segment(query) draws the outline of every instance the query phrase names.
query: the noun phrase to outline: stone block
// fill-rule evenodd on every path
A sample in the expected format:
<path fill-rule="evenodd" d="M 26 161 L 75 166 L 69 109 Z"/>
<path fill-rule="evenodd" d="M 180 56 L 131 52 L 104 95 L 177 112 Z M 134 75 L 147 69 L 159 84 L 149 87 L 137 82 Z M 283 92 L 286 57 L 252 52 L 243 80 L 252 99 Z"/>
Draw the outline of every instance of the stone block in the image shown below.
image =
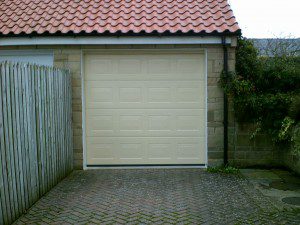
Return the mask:
<path fill-rule="evenodd" d="M 234 159 L 245 159 L 246 157 L 246 153 L 243 151 L 235 151 L 234 154 Z"/>
<path fill-rule="evenodd" d="M 207 114 L 208 123 L 209 122 L 214 122 L 215 121 L 214 116 L 215 115 L 213 110 L 209 110 Z"/>
<path fill-rule="evenodd" d="M 59 68 L 64 68 L 64 62 L 62 61 L 54 61 L 54 65 L 53 63 L 54 67 Z"/>
<path fill-rule="evenodd" d="M 214 60 L 212 61 L 218 60 L 222 61 L 222 65 L 223 63 L 223 53 L 221 49 L 221 51 L 217 50 L 215 52 L 211 52 L 209 51 L 207 56 L 208 60 Z"/>
<path fill-rule="evenodd" d="M 76 112 L 82 112 L 82 107 L 81 103 L 79 104 L 72 104 L 72 110 Z"/>
<path fill-rule="evenodd" d="M 255 130 L 255 128 L 254 124 L 250 123 L 240 123 L 240 121 L 237 125 L 238 130 L 236 131 L 240 134 L 247 134 L 251 135 Z"/>
<path fill-rule="evenodd" d="M 208 145 L 209 149 L 211 147 L 223 147 L 223 136 L 221 135 L 208 135 Z"/>
<path fill-rule="evenodd" d="M 220 75 L 223 70 L 223 59 L 217 60 L 216 58 L 213 62 L 213 71 L 214 73 L 218 73 L 219 75 L 220 77 Z M 228 65 L 230 65 L 229 63 L 228 61 Z"/>
<path fill-rule="evenodd" d="M 233 146 L 235 147 L 235 135 L 233 134 L 229 134 L 228 137 L 228 143 Z M 223 132 L 224 134 L 224 131 Z"/>
<path fill-rule="evenodd" d="M 215 130 L 215 134 L 218 135 L 222 135 L 223 137 L 224 133 L 224 127 L 215 127 L 214 130 Z"/>
<path fill-rule="evenodd" d="M 208 60 L 207 63 L 207 70 L 208 74 L 209 74 L 213 72 L 213 60 Z"/>
<path fill-rule="evenodd" d="M 208 110 L 211 111 L 218 110 L 222 110 L 223 108 L 223 102 L 217 102 L 213 103 L 209 102 L 208 105 Z"/>
<path fill-rule="evenodd" d="M 54 54 L 54 61 L 64 61 L 68 60 L 68 55 L 66 54 Z"/>
<path fill-rule="evenodd" d="M 73 141 L 73 148 L 76 149 L 82 149 L 83 148 L 82 145 L 82 136 L 74 136 Z"/>
<path fill-rule="evenodd" d="M 82 124 L 80 123 L 73 123 L 72 125 L 73 129 L 82 129 Z"/>
<path fill-rule="evenodd" d="M 80 112 L 75 112 L 75 110 L 72 114 L 74 124 L 75 123 L 80 123 L 81 125 L 82 121 L 82 113 Z"/>
<path fill-rule="evenodd" d="M 218 127 L 223 127 L 223 122 L 208 122 L 207 125 L 209 127 L 217 128 Z"/>
<path fill-rule="evenodd" d="M 81 79 L 75 78 L 72 77 L 72 87 L 81 87 Z"/>
<path fill-rule="evenodd" d="M 220 78 L 221 72 L 210 72 L 212 73 L 208 73 L 208 77 L 216 78 Z"/>
<path fill-rule="evenodd" d="M 76 71 L 78 72 L 74 71 L 76 72 L 72 71 L 74 72 L 71 71 L 72 80 L 73 79 L 81 79 L 81 71 Z"/>
<path fill-rule="evenodd" d="M 82 129 L 81 129 L 75 128 L 77 129 L 73 129 L 73 136 L 82 136 Z"/>
<path fill-rule="evenodd" d="M 267 135 L 257 135 L 254 140 L 255 142 L 255 147 L 259 147 L 272 148 L 272 147 L 274 144 L 272 142 L 271 137 L 270 137 Z"/>
<path fill-rule="evenodd" d="M 67 68 L 71 70 L 73 72 L 80 72 L 81 64 L 80 62 L 71 62 L 69 61 L 65 64 L 66 68 Z"/>
<path fill-rule="evenodd" d="M 224 94 L 223 90 L 218 86 L 209 86 L 208 89 L 208 97 L 211 98 L 223 98 Z"/>
<path fill-rule="evenodd" d="M 81 160 L 74 159 L 74 169 L 77 170 L 82 170 L 83 168 L 83 161 Z"/>
<path fill-rule="evenodd" d="M 207 129 L 208 135 L 214 135 L 215 133 L 214 134 L 215 130 L 213 127 L 208 127 Z"/>
<path fill-rule="evenodd" d="M 72 87 L 72 98 L 75 99 L 81 99 L 81 90 L 82 92 L 81 87 Z"/>
<path fill-rule="evenodd" d="M 223 110 L 215 110 L 214 113 L 214 120 L 220 122 L 221 120 L 222 122 L 224 117 L 223 114 Z"/>
<path fill-rule="evenodd" d="M 233 58 L 232 60 L 228 60 L 228 70 L 231 71 L 235 71 L 235 61 Z"/>
<path fill-rule="evenodd" d="M 73 158 L 77 160 L 81 160 L 82 161 L 83 160 L 83 156 L 82 152 L 77 152 L 79 153 L 74 153 L 73 156 Z"/>
<path fill-rule="evenodd" d="M 223 52 L 223 48 L 221 46 L 215 45 L 213 46 L 206 46 L 208 54 L 215 53 L 217 53 L 222 54 Z"/>
<path fill-rule="evenodd" d="M 208 161 L 208 165 L 209 167 L 213 167 L 222 166 L 223 164 L 223 159 L 209 159 Z"/>
<path fill-rule="evenodd" d="M 209 77 L 207 80 L 208 90 L 209 88 L 209 86 L 217 86 L 219 81 L 219 78 L 215 77 Z"/>
<path fill-rule="evenodd" d="M 244 135 L 239 135 L 238 133 L 236 140 L 237 147 L 238 146 L 252 146 L 254 145 L 254 141 L 250 139 L 251 137 L 252 136 L 245 134 L 247 135 L 242 134 Z"/>
<path fill-rule="evenodd" d="M 208 151 L 208 158 L 211 159 L 223 159 L 223 152 L 219 151 Z"/>
<path fill-rule="evenodd" d="M 74 53 L 68 54 L 68 61 L 73 62 L 81 62 L 81 53 L 80 52 L 76 52 Z"/>

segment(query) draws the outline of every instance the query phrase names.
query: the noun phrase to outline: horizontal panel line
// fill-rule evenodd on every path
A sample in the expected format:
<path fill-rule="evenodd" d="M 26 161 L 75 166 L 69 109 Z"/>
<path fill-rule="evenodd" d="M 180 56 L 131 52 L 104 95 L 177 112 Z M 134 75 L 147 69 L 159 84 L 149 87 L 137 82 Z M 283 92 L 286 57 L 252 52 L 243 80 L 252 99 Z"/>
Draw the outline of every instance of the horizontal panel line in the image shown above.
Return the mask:
<path fill-rule="evenodd" d="M 143 167 L 141 168 L 162 167 L 188 167 L 186 168 L 194 166 L 204 167 L 207 165 L 205 164 L 179 164 L 181 163 L 173 164 L 169 164 L 165 163 L 167 164 L 121 164 L 123 165 L 117 164 L 105 164 L 107 165 L 88 164 L 87 167 L 99 167 L 97 168 L 106 167 L 118 167 L 120 168 L 128 166 L 132 168 L 136 168 Z"/>
<path fill-rule="evenodd" d="M 125 82 L 123 81 L 128 82 L 154 82 L 158 81 L 163 82 L 169 82 L 167 83 L 174 82 L 191 82 L 200 81 L 198 82 L 203 83 L 206 81 L 204 80 L 198 80 L 200 79 L 190 80 L 162 80 L 156 79 L 158 80 L 128 80 L 130 79 L 127 80 L 84 80 L 85 83 L 89 82 L 93 82 L 94 83 L 96 81 L 97 83 L 97 81 L 101 82 L 105 81 L 106 82 L 114 82 L 112 83 L 119 82 Z"/>
<path fill-rule="evenodd" d="M 145 109 L 150 110 L 162 110 L 166 109 L 177 110 L 205 110 L 205 108 L 201 109 L 203 108 L 186 108 L 182 109 L 174 108 L 162 108 L 158 109 L 150 108 L 135 108 L 133 109 L 147 110 Z M 125 110 L 131 110 L 134 108 L 104 108 L 106 109 L 100 108 L 101 109 L 95 108 L 87 108 L 85 109 L 98 110 L 114 109 Z"/>
<path fill-rule="evenodd" d="M 87 136 L 85 137 L 92 138 L 205 138 L 205 136 L 162 136 L 164 137 L 160 136 L 138 136 L 134 135 L 136 136 Z"/>

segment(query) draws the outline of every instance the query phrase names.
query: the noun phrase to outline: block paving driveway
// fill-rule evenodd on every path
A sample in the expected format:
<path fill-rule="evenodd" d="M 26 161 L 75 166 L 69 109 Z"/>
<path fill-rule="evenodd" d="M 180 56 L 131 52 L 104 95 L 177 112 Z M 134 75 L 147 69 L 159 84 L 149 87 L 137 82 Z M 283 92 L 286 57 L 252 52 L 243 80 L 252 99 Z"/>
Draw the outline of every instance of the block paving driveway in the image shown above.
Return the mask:
<path fill-rule="evenodd" d="M 75 171 L 55 187 L 40 200 L 23 216 L 14 224 L 118 224 L 239 224 L 300 224 L 300 213 L 299 209 L 284 208 L 277 202 L 263 195 L 257 190 L 244 178 L 233 175 L 212 174 L 200 169 L 132 169 L 128 170 L 103 170 Z"/>

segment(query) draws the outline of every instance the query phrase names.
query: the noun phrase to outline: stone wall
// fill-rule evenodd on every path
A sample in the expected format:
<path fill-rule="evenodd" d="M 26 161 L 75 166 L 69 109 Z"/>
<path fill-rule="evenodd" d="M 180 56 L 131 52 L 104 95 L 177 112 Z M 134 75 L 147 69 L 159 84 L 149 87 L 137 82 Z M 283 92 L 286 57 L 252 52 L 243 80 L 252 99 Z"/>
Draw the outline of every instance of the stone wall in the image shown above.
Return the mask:
<path fill-rule="evenodd" d="M 54 52 L 54 65 L 57 67 L 69 68 L 72 75 L 72 84 L 73 94 L 72 98 L 73 104 L 73 111 L 74 155 L 74 167 L 77 169 L 81 169 L 83 164 L 82 123 L 82 97 L 81 93 L 82 89 L 81 82 L 81 59 L 82 49 L 126 49 L 142 48 L 143 49 L 174 49 L 199 48 L 207 50 L 207 71 L 208 75 L 207 79 L 208 87 L 208 97 L 207 101 L 208 107 L 208 153 L 209 165 L 213 166 L 223 164 L 223 136 L 224 132 L 223 123 L 223 92 L 218 83 L 223 66 L 223 50 L 221 45 L 169 45 L 142 45 L 134 46 L 130 45 L 124 46 L 101 46 L 96 46 L 32 46 L 7 47 L 4 49 L 18 49 L 22 50 L 26 49 L 30 50 L 39 49 L 52 49 Z M 234 71 L 235 61 L 235 48 L 229 48 L 229 69 Z"/>
<path fill-rule="evenodd" d="M 300 175 L 300 153 L 296 153 L 291 150 L 286 149 L 282 151 L 281 154 L 283 162 L 283 163 L 286 167 L 292 170 L 298 174 Z"/>
<path fill-rule="evenodd" d="M 253 124 L 243 123 L 237 123 L 236 120 L 230 129 L 229 142 L 229 162 L 234 165 L 241 167 L 263 166 L 264 167 L 274 167 L 282 165 L 280 158 L 280 151 L 274 144 L 269 136 L 265 134 L 257 134 L 255 138 L 252 138 L 252 135 L 255 130 L 255 126 Z"/>
<path fill-rule="evenodd" d="M 208 66 L 207 65 L 208 75 L 208 111 L 207 119 L 208 117 L 208 157 L 210 166 L 215 166 L 223 164 L 223 159 L 224 145 L 223 141 L 224 137 L 224 131 L 223 118 L 224 114 L 223 110 L 224 104 L 223 106 L 224 95 L 223 90 L 220 88 L 219 83 L 220 75 L 223 69 L 223 48 L 221 46 L 213 48 L 208 46 L 207 50 L 207 54 Z M 235 48 L 229 48 L 229 70 L 234 70 L 235 66 Z"/>

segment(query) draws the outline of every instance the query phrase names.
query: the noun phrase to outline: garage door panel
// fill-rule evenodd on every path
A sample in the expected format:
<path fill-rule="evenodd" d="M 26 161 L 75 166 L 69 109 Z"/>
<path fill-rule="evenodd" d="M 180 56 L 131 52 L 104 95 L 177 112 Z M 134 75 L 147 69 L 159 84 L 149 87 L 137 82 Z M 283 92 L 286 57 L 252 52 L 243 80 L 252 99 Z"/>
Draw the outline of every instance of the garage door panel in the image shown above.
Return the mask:
<path fill-rule="evenodd" d="M 86 60 L 85 69 L 86 73 L 89 74 L 89 80 L 94 81 L 100 80 L 102 81 L 106 80 L 121 81 L 132 80 L 136 81 L 155 80 L 163 81 L 178 80 L 182 81 L 193 80 L 205 80 L 204 76 L 199 76 L 198 72 L 200 71 L 202 75 L 204 75 L 204 56 L 200 54 L 172 54 L 160 55 L 162 54 L 154 55 L 145 54 L 135 55 L 95 55 L 87 55 L 85 59 Z M 181 75 L 184 74 L 184 77 Z M 126 76 L 119 76 L 124 75 Z"/>
<path fill-rule="evenodd" d="M 172 74 L 148 74 L 143 76 L 136 74 L 129 74 L 125 76 L 120 77 L 119 75 L 106 73 L 102 74 L 103 73 L 92 73 L 90 76 L 90 81 L 163 81 L 173 81 L 171 80 L 180 81 L 196 81 L 200 80 L 201 81 L 205 81 L 205 77 L 198 78 L 200 77 L 196 74 L 188 73 L 175 73 L 171 75 Z M 182 74 L 186 75 L 183 78 Z M 148 77 L 147 75 L 152 75 Z"/>
<path fill-rule="evenodd" d="M 87 158 L 89 165 L 94 165 L 101 164 L 105 165 L 114 164 L 112 165 L 121 164 L 197 164 L 204 161 L 206 156 L 204 146 L 202 146 L 205 137 L 199 139 L 198 137 L 193 138 L 187 137 L 176 138 L 172 137 L 163 137 L 165 138 L 157 137 L 156 138 L 142 137 L 137 138 L 135 137 L 130 138 L 118 137 L 97 138 L 91 137 L 87 137 L 87 147 L 94 150 L 90 157 Z"/>
<path fill-rule="evenodd" d="M 86 103 L 86 109 L 88 110 L 107 109 L 111 110 L 116 109 L 116 110 L 121 109 L 127 110 L 129 109 L 134 110 L 145 109 L 149 110 L 157 108 L 162 109 L 167 109 L 171 110 L 175 108 L 179 108 L 194 109 L 204 109 L 205 105 L 205 103 L 196 102 L 198 103 L 189 102 L 185 103 L 186 102 L 170 103 L 163 102 L 159 103 L 151 103 L 153 102 L 147 103 L 133 103 L 135 102 L 120 103 L 102 102 L 96 102 L 92 103 Z"/>
<path fill-rule="evenodd" d="M 86 132 L 86 136 L 174 136 L 178 137 L 183 136 L 205 136 L 205 110 L 197 109 L 180 109 L 182 110 L 169 109 L 167 113 L 165 109 L 138 109 L 134 111 L 130 109 L 115 109 L 112 114 L 111 109 L 101 110 L 99 109 L 95 110 L 86 110 L 86 123 L 89 128 Z"/>
<path fill-rule="evenodd" d="M 205 89 L 203 89 L 204 83 L 202 82 L 184 82 L 161 82 L 157 83 L 149 82 L 95 82 L 87 82 L 86 86 L 87 94 L 86 108 L 101 108 L 99 109 L 107 108 L 170 108 L 174 107 L 181 108 L 205 108 Z"/>
<path fill-rule="evenodd" d="M 206 122 L 205 98 L 206 94 L 204 70 L 204 54 L 183 54 L 179 53 L 157 54 L 121 54 L 93 54 L 85 56 L 85 108 L 87 163 L 91 165 L 144 164 L 203 164 L 206 160 L 205 140 Z"/>

